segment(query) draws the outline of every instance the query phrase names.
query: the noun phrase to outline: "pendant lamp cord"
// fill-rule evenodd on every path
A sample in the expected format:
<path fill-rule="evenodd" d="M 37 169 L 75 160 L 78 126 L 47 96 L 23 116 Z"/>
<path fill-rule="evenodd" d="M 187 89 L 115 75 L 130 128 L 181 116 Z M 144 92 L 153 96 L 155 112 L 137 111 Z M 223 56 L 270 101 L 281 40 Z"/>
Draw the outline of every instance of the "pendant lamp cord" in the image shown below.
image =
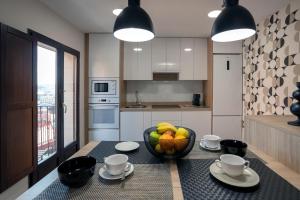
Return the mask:
<path fill-rule="evenodd" d="M 140 0 L 128 0 L 128 5 L 131 6 L 140 6 Z"/>

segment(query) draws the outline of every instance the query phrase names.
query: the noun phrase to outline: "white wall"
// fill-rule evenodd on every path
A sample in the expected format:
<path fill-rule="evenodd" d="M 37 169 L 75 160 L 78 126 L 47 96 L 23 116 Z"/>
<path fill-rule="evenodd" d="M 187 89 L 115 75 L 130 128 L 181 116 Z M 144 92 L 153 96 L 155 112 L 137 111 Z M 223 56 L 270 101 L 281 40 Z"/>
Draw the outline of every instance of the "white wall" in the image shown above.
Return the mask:
<path fill-rule="evenodd" d="M 13 27 L 22 31 L 26 32 L 28 28 L 32 29 L 55 40 L 68 46 L 80 51 L 80 93 L 83 94 L 84 89 L 83 85 L 84 59 L 84 34 L 75 28 L 69 23 L 64 20 L 49 9 L 38 0 L 0 0 L 0 22 Z M 0 199 L 14 199 L 28 187 L 26 177 L 17 184 L 12 187 L 8 190 L 0 194 Z M 80 115 L 80 129 L 81 147 L 84 142 L 84 114 Z M 84 100 L 84 95 L 80 95 L 80 113 L 84 113 Z"/>
<path fill-rule="evenodd" d="M 202 81 L 127 81 L 127 102 L 136 102 L 135 93 L 136 89 L 139 93 L 139 97 L 142 102 L 191 102 L 193 93 L 200 93 L 202 98 L 203 90 Z"/>

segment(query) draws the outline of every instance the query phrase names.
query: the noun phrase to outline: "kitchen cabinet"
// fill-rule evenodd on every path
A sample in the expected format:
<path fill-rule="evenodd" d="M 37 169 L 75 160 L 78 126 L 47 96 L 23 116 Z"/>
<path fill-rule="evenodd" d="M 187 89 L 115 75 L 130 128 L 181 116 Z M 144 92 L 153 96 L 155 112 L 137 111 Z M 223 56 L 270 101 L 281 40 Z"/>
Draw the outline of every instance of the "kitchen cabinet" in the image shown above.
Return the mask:
<path fill-rule="evenodd" d="M 189 128 L 195 131 L 196 135 L 196 140 L 199 141 L 205 135 L 211 134 L 211 111 L 185 111 L 183 112 L 182 113 L 182 126 Z"/>
<path fill-rule="evenodd" d="M 234 42 L 213 42 L 213 53 L 219 53 L 224 54 L 229 53 L 242 54 L 242 41 L 238 41 Z"/>
<path fill-rule="evenodd" d="M 124 80 L 152 80 L 151 55 L 151 42 L 136 43 L 126 42 L 124 44 Z"/>
<path fill-rule="evenodd" d="M 223 139 L 234 139 L 241 140 L 242 136 L 242 130 L 241 126 L 242 122 L 242 116 L 213 116 L 213 134 L 216 135 L 220 136 Z"/>
<path fill-rule="evenodd" d="M 166 42 L 165 38 L 156 38 L 152 40 L 152 56 L 151 54 L 152 70 L 154 72 L 165 72 L 166 70 Z"/>
<path fill-rule="evenodd" d="M 181 39 L 181 43 L 180 68 L 181 66 L 180 71 L 179 79 L 182 80 L 207 80 L 207 41 L 206 39 L 198 38 L 183 38 Z"/>
<path fill-rule="evenodd" d="M 115 77 L 119 77 L 119 62 L 120 48 L 120 44 L 119 40 L 115 39 L 112 34 L 90 34 L 89 37 L 89 77 L 98 77 L 102 78 Z"/>
<path fill-rule="evenodd" d="M 180 70 L 180 39 L 178 38 L 155 38 L 152 42 L 152 71 L 155 72 L 179 72 Z"/>
<path fill-rule="evenodd" d="M 138 111 L 135 112 L 130 111 L 126 112 L 121 112 L 121 140 L 137 141 L 143 141 L 143 134 L 144 130 L 155 125 L 160 122 L 167 122 L 171 123 L 176 126 L 183 126 L 191 129 L 196 132 L 196 140 L 201 140 L 202 136 L 207 134 L 211 134 L 211 120 L 212 118 L 211 111 L 152 111 L 154 112 L 148 111 L 144 112 Z"/>
<path fill-rule="evenodd" d="M 143 141 L 143 134 L 144 130 L 150 127 L 151 127 L 151 113 L 149 112 L 142 112 L 136 111 L 138 112 L 121 112 L 121 133 L 120 135 L 121 141 Z"/>

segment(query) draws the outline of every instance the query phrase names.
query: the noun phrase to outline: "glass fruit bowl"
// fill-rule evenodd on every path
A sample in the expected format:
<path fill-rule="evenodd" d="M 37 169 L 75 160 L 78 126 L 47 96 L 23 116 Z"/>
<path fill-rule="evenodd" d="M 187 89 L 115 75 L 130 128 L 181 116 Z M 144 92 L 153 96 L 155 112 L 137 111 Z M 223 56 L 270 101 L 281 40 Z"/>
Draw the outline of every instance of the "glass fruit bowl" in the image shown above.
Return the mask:
<path fill-rule="evenodd" d="M 149 128 L 144 131 L 144 140 L 146 147 L 150 153 L 157 157 L 165 159 L 174 159 L 181 158 L 187 155 L 193 148 L 195 141 L 196 136 L 194 131 L 188 128 L 184 127 L 174 126 L 170 124 L 166 123 L 159 123 L 157 126 Z M 159 125 L 161 124 L 166 126 Z"/>

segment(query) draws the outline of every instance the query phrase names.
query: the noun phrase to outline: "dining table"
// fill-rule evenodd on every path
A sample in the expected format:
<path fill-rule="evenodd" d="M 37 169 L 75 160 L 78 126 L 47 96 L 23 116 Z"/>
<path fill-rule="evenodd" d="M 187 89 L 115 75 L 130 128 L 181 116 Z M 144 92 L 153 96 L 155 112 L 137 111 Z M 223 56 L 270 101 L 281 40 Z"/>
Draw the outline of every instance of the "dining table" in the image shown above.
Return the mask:
<path fill-rule="evenodd" d="M 259 175 L 260 183 L 254 187 L 249 188 L 235 187 L 225 184 L 213 177 L 210 172 L 209 167 L 222 155 L 222 151 L 209 151 L 201 147 L 197 140 L 191 152 L 183 158 L 175 160 L 166 160 L 158 158 L 152 155 L 147 149 L 144 142 L 138 142 L 140 145 L 138 149 L 134 151 L 123 153 L 129 156 L 129 162 L 133 164 L 134 168 L 134 172 L 123 180 L 104 180 L 99 175 L 99 169 L 104 165 L 103 161 L 105 157 L 120 152 L 115 149 L 115 145 L 119 142 L 107 141 L 98 142 L 91 141 L 72 156 L 71 158 L 82 156 L 93 156 L 97 161 L 93 177 L 91 177 L 87 184 L 79 188 L 70 188 L 64 185 L 60 182 L 58 177 L 57 168 L 50 173 L 18 197 L 19 200 L 28 199 L 129 199 L 172 199 L 176 200 L 189 199 L 207 199 L 211 200 L 218 199 L 270 199 L 274 200 L 279 199 L 300 199 L 300 192 L 298 182 L 291 181 L 285 177 L 287 170 L 277 171 L 273 166 L 270 160 L 265 155 L 261 155 L 256 151 L 254 147 L 248 147 L 245 159 L 250 161 L 250 167 Z"/>

